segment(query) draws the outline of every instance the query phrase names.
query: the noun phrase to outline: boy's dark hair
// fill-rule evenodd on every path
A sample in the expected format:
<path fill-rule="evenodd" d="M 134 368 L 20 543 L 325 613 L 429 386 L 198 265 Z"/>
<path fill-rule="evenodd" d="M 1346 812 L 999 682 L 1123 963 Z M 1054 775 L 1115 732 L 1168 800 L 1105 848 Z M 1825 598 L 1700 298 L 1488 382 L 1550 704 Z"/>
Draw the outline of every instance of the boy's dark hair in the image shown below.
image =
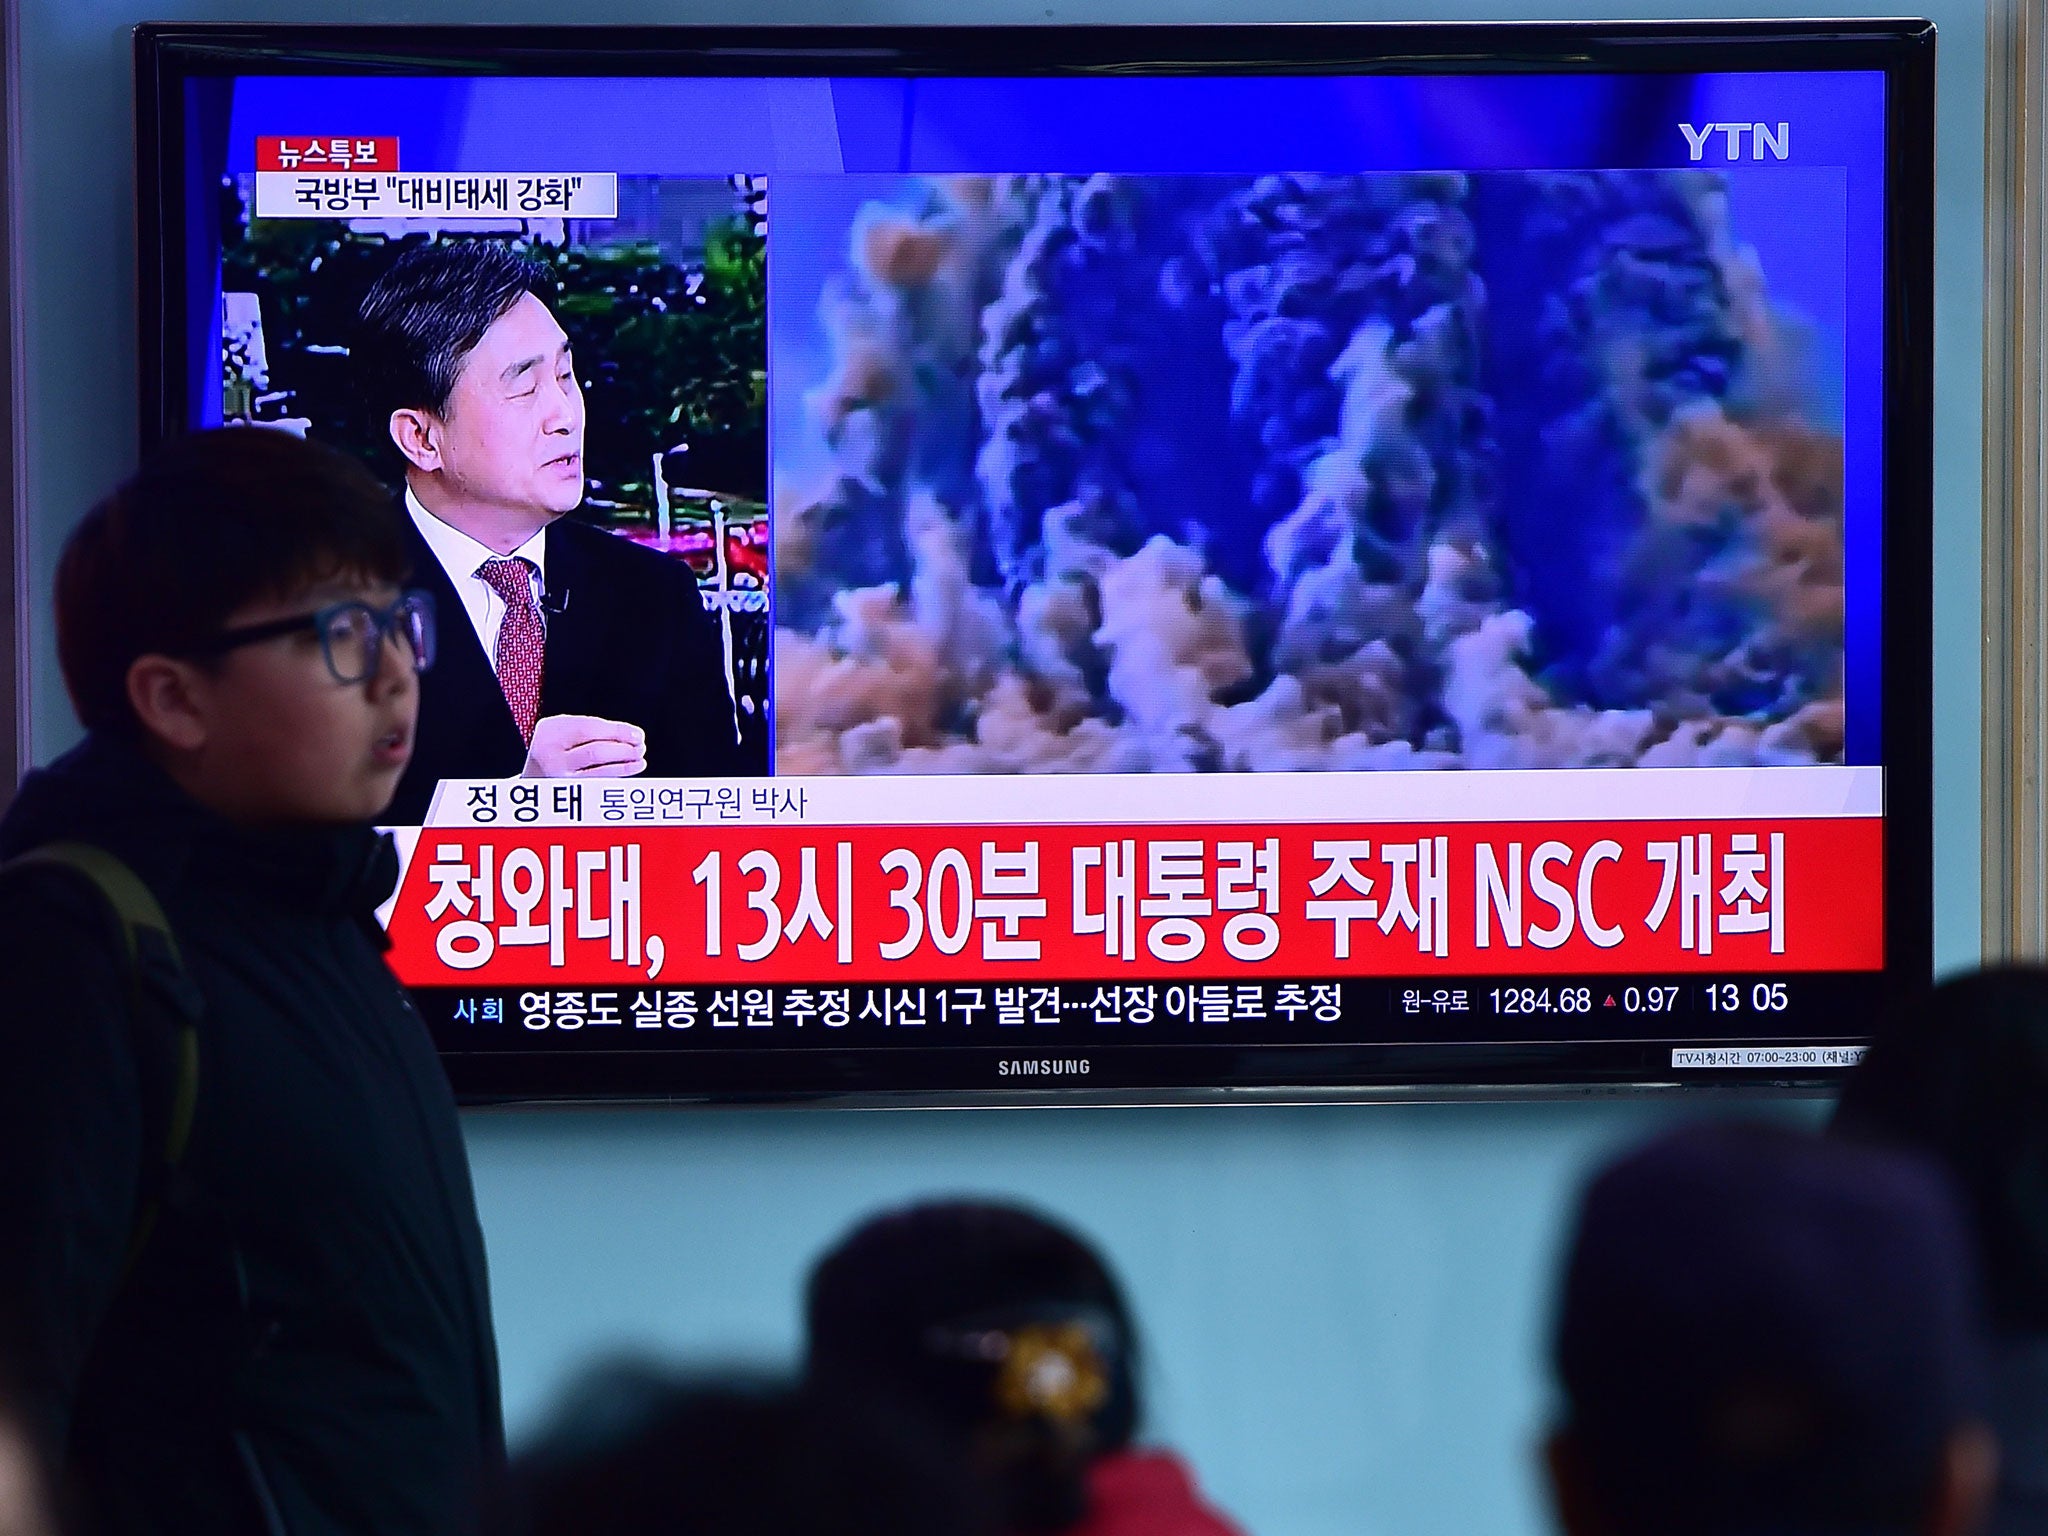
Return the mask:
<path fill-rule="evenodd" d="M 222 630 L 231 614 L 253 600 L 284 597 L 339 574 L 402 583 L 411 569 L 401 516 L 390 491 L 353 458 L 275 428 L 218 428 L 171 440 L 150 454 L 138 472 L 90 510 L 68 538 L 56 574 L 56 629 L 60 667 L 75 710 L 88 730 L 125 734 L 137 728 L 127 694 L 127 673 L 139 656 L 185 654 Z"/>
<path fill-rule="evenodd" d="M 408 250 L 371 285 L 361 304 L 350 354 L 372 437 L 384 442 L 391 413 L 402 408 L 423 409 L 444 416 L 463 361 L 491 326 L 528 293 L 548 301 L 557 288 L 549 269 L 495 238 L 432 240 Z"/>
<path fill-rule="evenodd" d="M 911 1424 L 896 1421 L 880 1403 L 835 1400 L 765 1382 L 689 1381 L 641 1367 L 617 1367 L 592 1373 L 565 1397 L 553 1426 L 513 1462 L 486 1526 L 492 1536 L 745 1536 L 977 1536 L 984 1530 L 966 1474 Z"/>
<path fill-rule="evenodd" d="M 1032 1211 L 1005 1204 L 964 1200 L 926 1203 L 883 1213 L 860 1226 L 816 1264 L 806 1289 L 808 1370 L 814 1380 L 861 1382 L 899 1393 L 926 1410 L 962 1421 L 989 1422 L 1002 1414 L 994 1395 L 998 1372 L 993 1366 L 966 1359 L 942 1337 L 964 1330 L 1027 1327 L 1069 1316 L 1100 1320 L 1110 1333 L 1107 1396 L 1091 1418 L 1096 1451 L 1108 1452 L 1126 1445 L 1137 1428 L 1136 1341 L 1129 1311 L 1117 1280 L 1091 1246 L 1067 1229 Z"/>
<path fill-rule="evenodd" d="M 1591 1182 L 1580 1206 L 1558 1307 L 1553 1354 L 1570 1435 L 1604 1518 L 1622 1536 L 1729 1536 L 1769 1530 L 1866 1535 L 1917 1530 L 1931 1507 L 1948 1441 L 1985 1409 L 1986 1371 L 1975 1282 L 1960 1214 L 1938 1169 L 1916 1157 L 1768 1125 L 1702 1125 L 1661 1137 L 1613 1162 Z"/>
<path fill-rule="evenodd" d="M 1845 1083 L 1832 1129 L 1839 1135 L 1911 1147 L 1942 1162 L 1963 1195 L 1974 1226 L 1994 1325 L 2012 1333 L 2048 1334 L 2048 969 L 2008 965 L 1961 976 L 1904 1001 L 1880 1023 L 1874 1044 Z"/>

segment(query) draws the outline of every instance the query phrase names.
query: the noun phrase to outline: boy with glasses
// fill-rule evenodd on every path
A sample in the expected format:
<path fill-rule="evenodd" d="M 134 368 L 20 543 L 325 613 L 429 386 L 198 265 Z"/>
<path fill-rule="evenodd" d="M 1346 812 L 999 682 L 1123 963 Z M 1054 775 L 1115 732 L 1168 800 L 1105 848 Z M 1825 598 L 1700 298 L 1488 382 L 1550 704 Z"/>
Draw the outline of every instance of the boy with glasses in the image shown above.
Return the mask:
<path fill-rule="evenodd" d="M 400 515 L 369 472 L 337 453 L 267 429 L 227 429 L 172 442 L 81 522 L 66 547 L 56 582 L 59 659 L 87 740 L 24 783 L 0 834 L 0 1291 L 0 1346 L 89 1530 L 439 1534 L 471 1528 L 477 1489 L 503 1456 L 483 1247 L 453 1098 L 427 1035 L 386 966 L 375 914 L 397 877 L 393 848 L 373 830 L 411 756 L 421 672 L 434 658 L 434 613 L 415 591 Z M 115 893 L 128 879 L 160 910 L 163 928 L 138 927 Z"/>

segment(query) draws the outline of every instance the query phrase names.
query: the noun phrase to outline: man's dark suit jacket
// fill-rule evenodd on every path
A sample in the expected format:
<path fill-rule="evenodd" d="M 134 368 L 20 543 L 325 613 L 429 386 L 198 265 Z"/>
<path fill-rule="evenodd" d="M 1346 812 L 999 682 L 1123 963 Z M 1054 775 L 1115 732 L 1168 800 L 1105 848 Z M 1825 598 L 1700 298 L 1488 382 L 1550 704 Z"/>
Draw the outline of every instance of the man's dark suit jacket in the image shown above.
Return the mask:
<path fill-rule="evenodd" d="M 700 600 L 695 577 L 684 563 L 588 525 L 562 517 L 546 529 L 546 640 L 539 715 L 582 714 L 637 724 L 646 731 L 648 776 L 766 774 L 766 762 L 745 762 L 737 740 L 718 627 Z M 423 678 L 414 753 L 384 820 L 393 826 L 422 823 L 438 781 L 445 778 L 508 778 L 520 775 L 527 754 L 494 670 L 447 574 L 407 513 L 406 526 L 416 584 L 432 593 L 437 609 L 437 658 Z"/>

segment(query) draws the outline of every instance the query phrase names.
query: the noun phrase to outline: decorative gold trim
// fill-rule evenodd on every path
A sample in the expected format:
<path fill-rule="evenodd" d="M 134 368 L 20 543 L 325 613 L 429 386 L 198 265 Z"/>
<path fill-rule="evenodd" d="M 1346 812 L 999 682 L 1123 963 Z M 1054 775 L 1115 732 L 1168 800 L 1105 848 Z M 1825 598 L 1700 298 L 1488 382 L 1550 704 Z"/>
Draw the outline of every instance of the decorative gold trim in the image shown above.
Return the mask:
<path fill-rule="evenodd" d="M 2048 958 L 2048 697 L 2043 696 L 2048 612 L 2048 403 L 2043 393 L 2048 371 L 2048 252 L 2048 25 L 2042 0 L 1990 0 L 1987 10 L 1983 501 L 1982 921 L 1984 958 Z"/>

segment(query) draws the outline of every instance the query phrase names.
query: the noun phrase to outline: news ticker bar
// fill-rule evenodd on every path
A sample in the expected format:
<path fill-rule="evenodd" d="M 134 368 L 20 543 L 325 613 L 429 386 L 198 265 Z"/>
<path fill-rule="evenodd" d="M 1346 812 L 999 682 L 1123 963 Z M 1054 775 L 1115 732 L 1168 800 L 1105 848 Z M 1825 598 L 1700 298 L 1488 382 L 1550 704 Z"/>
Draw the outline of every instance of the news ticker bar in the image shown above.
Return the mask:
<path fill-rule="evenodd" d="M 1874 817 L 1884 812 L 1884 769 L 1872 766 L 1803 765 L 1784 767 L 1134 774 L 792 776 L 744 780 L 446 780 L 438 787 L 427 822 L 432 827 L 553 826 L 917 825 L 1360 822 L 1617 821 L 1676 819 Z"/>
<path fill-rule="evenodd" d="M 824 1023 L 818 989 L 774 987 L 719 1001 L 717 987 L 666 989 L 656 998 L 549 989 L 546 1025 L 534 1028 L 535 989 L 423 988 L 414 995 L 465 1099 L 631 1095 L 895 1093 L 956 1090 L 1063 1094 L 1090 1091 L 1472 1084 L 1498 1086 L 1646 1082 L 1829 1082 L 1861 1058 L 1862 1037 L 1897 986 L 1881 974 L 1790 977 L 1467 978 L 1443 981 L 1271 980 L 1254 984 L 1263 1016 L 1203 1022 L 1201 984 L 1151 987 L 1151 996 L 1120 1001 L 1119 1022 L 1097 1022 L 1098 993 L 1129 987 L 1121 981 L 1055 983 L 1047 1022 L 1031 1022 L 1032 1000 L 940 986 L 848 989 L 845 1025 Z M 1437 993 L 1466 992 L 1466 1011 L 1434 1011 Z M 866 994 L 891 991 L 892 1022 L 883 1024 Z M 1588 1010 L 1563 1012 L 1564 992 L 1588 992 Z M 907 991 L 924 1023 L 904 1024 L 901 1004 Z M 1025 1023 L 999 1022 L 999 1010 L 1023 1007 Z M 1334 988 L 1336 1020 L 1315 1016 Z M 593 1013 L 617 1009 L 619 1023 L 593 1024 Z M 564 1002 L 579 1025 L 562 1028 Z M 1411 993 L 1432 1004 L 1410 1013 Z M 1232 1010 L 1249 1000 L 1231 987 Z M 1741 1006 L 1726 1010 L 1731 985 Z"/>
<path fill-rule="evenodd" d="M 1303 1045 L 1594 1042 L 1648 1042 L 1719 1037 L 1750 1042 L 1837 1032 L 1843 989 L 1860 993 L 1872 978 L 1824 976 L 1723 978 L 1470 977 L 1442 980 L 1265 979 L 1251 982 L 1133 982 L 1118 978 L 1033 984 L 471 989 L 432 986 L 414 992 L 443 1050 L 702 1050 L 899 1049 L 976 1043 L 1014 1050 L 1128 1048 L 1196 1042 Z M 1717 1045 L 1678 1065 L 1718 1067 L 1744 1063 L 1708 1057 Z"/>

